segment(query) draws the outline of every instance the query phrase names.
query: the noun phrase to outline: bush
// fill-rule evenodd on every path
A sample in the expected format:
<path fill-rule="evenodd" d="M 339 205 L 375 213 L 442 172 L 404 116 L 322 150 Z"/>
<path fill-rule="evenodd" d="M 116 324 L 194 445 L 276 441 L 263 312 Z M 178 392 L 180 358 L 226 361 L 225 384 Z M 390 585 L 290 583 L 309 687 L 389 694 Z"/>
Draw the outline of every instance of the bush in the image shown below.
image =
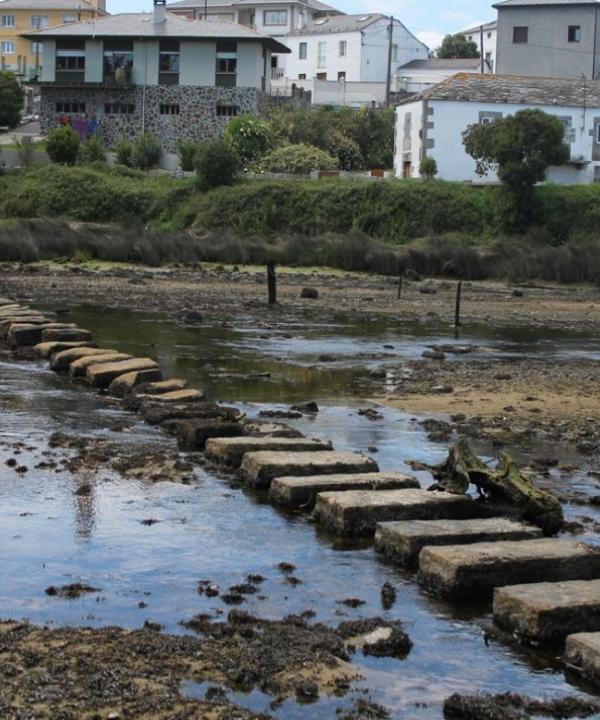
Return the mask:
<path fill-rule="evenodd" d="M 326 150 L 332 157 L 337 158 L 340 168 L 348 171 L 360 169 L 365 167 L 365 162 L 357 143 L 344 135 L 340 132 L 335 130 L 328 134 L 325 144 Z"/>
<path fill-rule="evenodd" d="M 148 133 L 137 136 L 134 140 L 132 146 L 131 162 L 134 167 L 144 170 L 148 170 L 159 165 L 162 151 L 162 147 L 159 139 L 153 134 Z"/>
<path fill-rule="evenodd" d="M 319 148 L 304 144 L 298 144 L 284 146 L 273 151 L 263 158 L 261 166 L 264 171 L 275 173 L 286 173 L 307 175 L 316 170 L 337 170 L 339 165 L 338 160 Z"/>
<path fill-rule="evenodd" d="M 30 137 L 25 136 L 20 140 L 15 136 L 15 142 L 17 149 L 17 153 L 19 160 L 19 164 L 23 167 L 27 168 L 32 165 L 35 153 L 35 147 Z"/>
<path fill-rule="evenodd" d="M 271 146 L 272 137 L 268 123 L 254 116 L 244 115 L 232 119 L 227 126 L 224 133 L 225 140 L 229 142 L 238 155 L 241 161 L 245 166 L 263 156 Z"/>
<path fill-rule="evenodd" d="M 197 152 L 198 152 L 199 144 L 193 141 L 185 140 L 179 140 L 177 143 L 177 149 L 180 159 L 181 169 L 186 172 L 190 172 L 194 170 L 195 166 L 195 160 Z"/>
<path fill-rule="evenodd" d="M 131 143 L 123 139 L 118 142 L 115 149 L 116 153 L 116 160 L 118 164 L 128 168 L 132 167 L 133 162 L 132 157 L 133 148 Z"/>
<path fill-rule="evenodd" d="M 106 152 L 101 138 L 97 135 L 92 135 L 81 145 L 80 152 L 80 161 L 84 163 L 93 163 L 97 162 L 102 163 L 106 162 Z"/>
<path fill-rule="evenodd" d="M 419 173 L 422 178 L 429 180 L 433 179 L 438 173 L 438 168 L 436 160 L 432 157 L 426 156 L 421 159 L 419 167 Z"/>
<path fill-rule="evenodd" d="M 21 113 L 24 101 L 24 92 L 15 74 L 11 72 L 2 70 L 0 73 L 0 126 L 7 126 L 11 129 L 17 127 L 21 119 Z"/>
<path fill-rule="evenodd" d="M 51 131 L 48 136 L 46 144 L 46 151 L 50 159 L 54 163 L 68 165 L 75 165 L 79 154 L 80 146 L 80 136 L 69 126 L 67 125 Z"/>
<path fill-rule="evenodd" d="M 240 167 L 239 159 L 236 153 L 226 141 L 218 139 L 206 141 L 200 144 L 196 158 L 196 170 L 198 178 L 198 184 L 201 189 L 206 190 L 220 186 L 233 184 L 238 174 Z"/>

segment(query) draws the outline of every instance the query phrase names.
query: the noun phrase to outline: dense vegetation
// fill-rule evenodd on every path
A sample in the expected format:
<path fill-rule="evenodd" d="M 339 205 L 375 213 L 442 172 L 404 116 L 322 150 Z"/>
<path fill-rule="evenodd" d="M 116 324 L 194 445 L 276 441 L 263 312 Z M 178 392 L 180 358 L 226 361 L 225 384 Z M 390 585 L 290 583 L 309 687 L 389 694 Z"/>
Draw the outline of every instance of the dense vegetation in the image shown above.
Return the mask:
<path fill-rule="evenodd" d="M 551 185 L 535 188 L 536 210 L 535 223 L 526 235 L 505 236 L 498 200 L 502 188 L 461 185 L 436 181 L 345 182 L 335 181 L 303 182 L 247 181 L 206 192 L 198 191 L 195 180 L 177 180 L 167 176 L 155 177 L 137 170 L 94 164 L 84 167 L 50 166 L 9 173 L 0 179 L 0 260 L 81 255 L 85 257 L 155 263 L 206 260 L 222 262 L 262 262 L 269 257 L 291 264 L 315 264 L 396 274 L 400 268 L 411 268 L 421 273 L 470 278 L 494 276 L 518 278 L 537 277 L 567 281 L 600 280 L 600 189 L 597 185 L 564 187 Z M 106 227 L 66 232 L 69 225 L 60 219 L 119 225 L 116 231 Z M 27 241 L 23 227 L 36 228 L 35 240 Z"/>
<path fill-rule="evenodd" d="M 2 70 L 0 73 L 0 126 L 5 126 L 11 129 L 15 128 L 19 124 L 24 101 L 24 92 L 14 73 Z"/>

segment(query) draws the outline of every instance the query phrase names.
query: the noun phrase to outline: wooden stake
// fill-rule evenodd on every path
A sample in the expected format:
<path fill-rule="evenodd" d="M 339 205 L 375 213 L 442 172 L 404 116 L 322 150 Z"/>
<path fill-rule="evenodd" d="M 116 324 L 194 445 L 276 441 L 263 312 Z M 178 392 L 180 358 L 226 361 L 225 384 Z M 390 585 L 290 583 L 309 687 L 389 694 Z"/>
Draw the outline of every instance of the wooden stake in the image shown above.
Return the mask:
<path fill-rule="evenodd" d="M 461 326 L 460 316 L 461 314 L 461 305 L 462 285 L 462 281 L 458 281 L 456 296 L 455 315 L 455 327 L 457 328 Z"/>
<path fill-rule="evenodd" d="M 267 264 L 267 274 L 268 296 L 268 304 L 272 305 L 276 304 L 277 300 L 276 273 L 274 260 L 269 260 Z"/>

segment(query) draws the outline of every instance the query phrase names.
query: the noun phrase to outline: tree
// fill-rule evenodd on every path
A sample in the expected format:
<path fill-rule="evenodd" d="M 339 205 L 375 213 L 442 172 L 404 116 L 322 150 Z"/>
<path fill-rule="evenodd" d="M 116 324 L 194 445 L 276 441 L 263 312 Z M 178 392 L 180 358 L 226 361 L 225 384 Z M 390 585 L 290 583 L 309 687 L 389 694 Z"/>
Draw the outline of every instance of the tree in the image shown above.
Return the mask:
<path fill-rule="evenodd" d="M 271 131 L 268 123 L 252 115 L 243 115 L 232 119 L 227 126 L 223 136 L 236 152 L 245 166 L 261 157 L 269 150 L 271 144 Z"/>
<path fill-rule="evenodd" d="M 437 51 L 438 58 L 443 59 L 470 58 L 480 58 L 480 53 L 477 44 L 466 39 L 465 35 L 459 33 L 454 35 L 450 34 L 445 36 L 441 46 Z"/>
<path fill-rule="evenodd" d="M 78 158 L 80 147 L 80 136 L 69 125 L 65 125 L 50 132 L 46 144 L 46 151 L 50 159 L 53 163 L 69 165 L 75 165 Z"/>
<path fill-rule="evenodd" d="M 483 177 L 491 170 L 496 172 L 507 193 L 508 204 L 505 224 L 512 229 L 522 230 L 531 222 L 534 208 L 534 185 L 545 180 L 548 167 L 554 165 L 562 165 L 569 159 L 570 151 L 564 142 L 564 125 L 559 119 L 538 109 L 527 109 L 488 124 L 472 124 L 463 134 L 463 142 L 466 152 L 476 160 L 476 173 Z"/>
<path fill-rule="evenodd" d="M 8 126 L 9 129 L 13 129 L 19 125 L 24 102 L 24 92 L 14 73 L 6 71 L 0 71 L 0 126 Z"/>
<path fill-rule="evenodd" d="M 419 173 L 421 177 L 427 180 L 432 180 L 438 173 L 438 168 L 436 160 L 432 157 L 428 156 L 424 156 L 420 162 L 419 169 Z"/>
<path fill-rule="evenodd" d="M 207 190 L 224 185 L 232 185 L 237 177 L 240 167 L 239 157 L 232 147 L 225 141 L 221 139 L 204 141 L 200 143 L 196 157 L 196 170 L 200 189 Z"/>

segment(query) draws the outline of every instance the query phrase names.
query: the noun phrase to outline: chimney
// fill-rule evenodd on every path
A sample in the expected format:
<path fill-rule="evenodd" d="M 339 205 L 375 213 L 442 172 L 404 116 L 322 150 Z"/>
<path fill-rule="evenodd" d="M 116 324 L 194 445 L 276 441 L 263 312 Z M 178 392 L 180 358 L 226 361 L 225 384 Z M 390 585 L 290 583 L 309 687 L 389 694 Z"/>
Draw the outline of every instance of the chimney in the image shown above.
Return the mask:
<path fill-rule="evenodd" d="M 156 24 L 166 23 L 166 0 L 154 0 L 154 9 L 153 22 Z"/>

